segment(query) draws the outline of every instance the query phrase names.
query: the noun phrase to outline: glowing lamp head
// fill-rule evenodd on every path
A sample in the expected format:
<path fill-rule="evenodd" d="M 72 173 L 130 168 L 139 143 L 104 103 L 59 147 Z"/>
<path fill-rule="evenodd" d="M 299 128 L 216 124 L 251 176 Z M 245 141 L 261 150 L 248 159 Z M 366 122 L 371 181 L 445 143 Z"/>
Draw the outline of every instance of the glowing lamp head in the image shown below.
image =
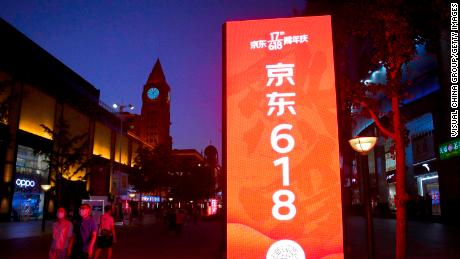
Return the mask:
<path fill-rule="evenodd" d="M 364 155 L 366 154 L 375 146 L 377 138 L 375 137 L 355 137 L 357 138 L 350 139 L 349 142 L 352 148 L 359 153 Z"/>
<path fill-rule="evenodd" d="M 47 184 L 42 184 L 41 187 L 45 192 L 49 190 L 51 187 L 51 185 Z"/>
<path fill-rule="evenodd" d="M 130 193 L 128 194 L 130 198 L 134 198 L 135 197 L 135 193 Z"/>

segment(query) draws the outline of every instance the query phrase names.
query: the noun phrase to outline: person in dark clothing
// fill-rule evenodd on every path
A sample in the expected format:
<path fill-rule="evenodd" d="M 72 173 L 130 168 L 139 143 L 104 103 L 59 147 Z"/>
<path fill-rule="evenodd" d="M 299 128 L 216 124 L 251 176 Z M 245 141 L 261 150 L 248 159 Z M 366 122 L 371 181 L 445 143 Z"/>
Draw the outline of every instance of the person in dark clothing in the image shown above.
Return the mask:
<path fill-rule="evenodd" d="M 94 247 L 97 235 L 97 225 L 91 215 L 91 206 L 88 204 L 83 204 L 80 206 L 79 213 L 82 218 L 75 223 L 74 230 L 75 240 L 72 258 L 79 259 L 83 259 L 92 258 L 94 250 Z"/>
<path fill-rule="evenodd" d="M 432 215 L 432 197 L 430 193 L 431 192 L 426 192 L 424 199 L 425 201 L 425 213 L 427 217 L 431 217 Z"/>
<path fill-rule="evenodd" d="M 168 227 L 169 231 L 175 231 L 176 229 L 176 215 L 173 209 L 169 209 L 167 215 Z"/>

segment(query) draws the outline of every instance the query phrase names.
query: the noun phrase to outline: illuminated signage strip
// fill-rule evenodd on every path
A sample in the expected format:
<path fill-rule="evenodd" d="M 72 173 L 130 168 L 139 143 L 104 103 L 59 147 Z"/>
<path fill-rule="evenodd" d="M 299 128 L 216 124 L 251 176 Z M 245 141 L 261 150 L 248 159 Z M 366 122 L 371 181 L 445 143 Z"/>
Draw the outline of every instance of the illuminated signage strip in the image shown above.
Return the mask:
<path fill-rule="evenodd" d="M 441 144 L 439 148 L 440 158 L 441 160 L 445 160 L 451 158 L 451 157 L 460 156 L 460 138 L 456 138 L 458 139 L 455 139 L 446 143 Z"/>
<path fill-rule="evenodd" d="M 17 179 L 15 182 L 17 186 L 22 187 L 20 188 L 34 187 L 35 185 L 35 181 L 33 180 L 21 179 Z"/>
<path fill-rule="evenodd" d="M 227 173 L 227 258 L 306 258 L 343 257 L 343 239 L 336 99 L 331 25 L 329 16 L 230 22 L 225 25 L 225 77 L 226 122 L 225 142 Z"/>
<path fill-rule="evenodd" d="M 141 197 L 142 201 L 147 202 L 160 202 L 160 196 L 143 196 Z"/>

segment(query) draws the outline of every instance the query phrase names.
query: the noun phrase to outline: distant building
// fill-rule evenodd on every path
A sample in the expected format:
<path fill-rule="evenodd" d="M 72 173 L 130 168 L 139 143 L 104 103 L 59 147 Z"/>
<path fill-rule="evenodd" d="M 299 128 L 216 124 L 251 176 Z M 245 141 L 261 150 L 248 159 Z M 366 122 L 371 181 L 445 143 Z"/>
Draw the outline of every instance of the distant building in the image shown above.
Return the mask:
<path fill-rule="evenodd" d="M 132 114 L 127 111 L 123 111 L 117 114 L 122 119 L 126 129 L 131 131 L 138 136 L 144 141 L 154 147 L 162 145 L 172 149 L 172 139 L 170 135 L 170 87 L 167 82 L 159 59 L 158 58 L 142 90 L 142 101 L 141 114 Z"/>
<path fill-rule="evenodd" d="M 214 180 L 215 178 L 215 184 L 213 192 L 215 193 L 215 197 L 220 199 L 222 198 L 222 194 L 224 179 L 223 180 L 222 170 L 221 166 L 218 163 L 219 159 L 218 152 L 216 147 L 212 145 L 210 145 L 205 148 L 204 152 L 205 158 L 205 166 L 206 166 L 212 169 Z"/>

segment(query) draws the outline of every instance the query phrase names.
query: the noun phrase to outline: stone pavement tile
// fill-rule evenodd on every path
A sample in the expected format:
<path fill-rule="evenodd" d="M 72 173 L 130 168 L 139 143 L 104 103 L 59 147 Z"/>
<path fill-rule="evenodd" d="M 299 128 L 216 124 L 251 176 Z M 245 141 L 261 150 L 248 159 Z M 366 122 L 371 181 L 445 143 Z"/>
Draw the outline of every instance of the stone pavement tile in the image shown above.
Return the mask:
<path fill-rule="evenodd" d="M 220 258 L 218 251 L 222 236 L 222 230 L 221 223 L 217 222 L 200 222 L 197 224 L 187 224 L 184 228 L 182 234 L 179 236 L 172 232 L 169 232 L 164 224 L 157 224 L 145 225 L 141 228 L 135 229 L 133 228 L 123 232 L 123 236 L 120 236 L 119 242 L 114 248 L 114 259 L 121 258 L 169 258 L 174 259 L 178 258 L 185 259 L 213 259 Z"/>
<path fill-rule="evenodd" d="M 153 220 L 148 216 L 144 218 L 143 226 L 138 223 L 132 226 L 117 227 L 117 231 L 119 242 L 114 245 L 114 259 L 129 258 L 178 259 L 221 259 L 219 248 L 221 244 L 223 231 L 222 224 L 218 221 L 204 221 L 197 224 L 190 223 L 185 226 L 180 237 L 168 231 L 164 224 Z M 460 258 L 460 227 L 436 223 L 408 221 L 408 258 L 434 258 L 446 259 L 453 258 Z M 19 258 L 46 258 L 51 241 L 50 232 L 26 238 L 18 238 L 0 239 L 0 259 Z M 391 219 L 378 219 L 374 219 L 376 258 L 394 258 L 395 234 L 395 221 Z M 364 218 L 351 218 L 348 224 L 351 228 L 348 233 L 352 253 L 352 259 L 359 258 L 366 258 Z M 10 225 L 10 228 L 20 228 L 23 226 Z M 36 227 L 31 226 L 35 232 Z"/>
<path fill-rule="evenodd" d="M 44 235 L 24 238 L 8 239 L 0 240 L 0 258 L 5 259 L 44 259 L 48 258 L 48 254 L 49 248 L 51 244 L 52 238 L 50 233 Z"/>
<path fill-rule="evenodd" d="M 4 222 L 0 223 L 0 240 L 7 239 L 19 238 L 23 238 L 35 236 L 40 236 L 51 233 L 53 221 L 46 221 L 45 232 L 42 232 L 41 227 L 42 222 L 39 219 L 38 221 L 20 222 Z"/>

